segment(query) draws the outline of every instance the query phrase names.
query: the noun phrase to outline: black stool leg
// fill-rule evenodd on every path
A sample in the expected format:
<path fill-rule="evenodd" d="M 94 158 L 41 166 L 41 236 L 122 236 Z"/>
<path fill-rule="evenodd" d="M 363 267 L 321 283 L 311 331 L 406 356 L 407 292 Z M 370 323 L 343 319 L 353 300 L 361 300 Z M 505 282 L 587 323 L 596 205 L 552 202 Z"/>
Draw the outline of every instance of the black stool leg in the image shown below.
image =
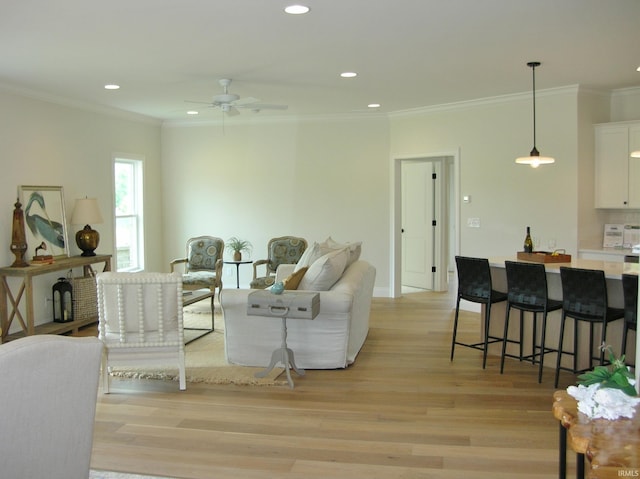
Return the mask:
<path fill-rule="evenodd" d="M 453 361 L 455 349 L 456 339 L 457 333 L 458 319 L 459 313 L 460 297 L 457 298 L 456 306 L 454 322 L 453 333 L 452 341 L 451 350 L 450 360 Z"/>
<path fill-rule="evenodd" d="M 510 308 L 511 308 L 509 303 L 507 303 L 505 317 L 504 328 L 504 332 L 502 346 L 500 373 L 503 374 L 505 357 L 506 353 L 506 347 L 508 335 L 509 318 L 510 314 Z"/>
<path fill-rule="evenodd" d="M 578 354 L 578 322 L 579 321 L 574 318 L 573 317 L 574 327 L 573 352 L 573 369 L 575 372 L 578 368 L 577 366 Z"/>
<path fill-rule="evenodd" d="M 545 347 L 546 335 L 547 311 L 546 313 L 546 309 L 543 313 L 542 329 L 541 334 L 540 354 L 539 367 L 538 382 L 541 383 L 542 376 L 543 372 L 543 368 L 544 358 L 546 351 Z"/>
<path fill-rule="evenodd" d="M 519 322 L 520 326 L 519 337 L 519 361 L 522 362 L 523 358 L 523 349 L 524 327 L 524 311 L 520 309 Z"/>
<path fill-rule="evenodd" d="M 563 312 L 561 319 L 560 329 L 559 334 L 559 344 L 558 349 L 556 366 L 554 387 L 558 387 L 560 367 L 561 365 L 561 360 L 563 352 L 563 339 L 564 335 L 565 321 L 566 317 Z"/>
<path fill-rule="evenodd" d="M 602 324 L 602 328 L 601 335 L 602 339 L 600 344 L 605 346 L 606 342 L 607 326 L 606 318 L 604 318 Z M 600 348 L 600 365 L 603 365 L 605 361 L 605 353 L 604 349 Z"/>
<path fill-rule="evenodd" d="M 490 316 L 491 302 L 489 301 L 485 306 L 485 319 L 484 340 L 483 363 L 483 369 L 486 369 L 486 364 L 488 349 L 488 344 L 490 325 Z"/>
<path fill-rule="evenodd" d="M 531 359 L 532 364 L 535 364 L 536 360 L 537 353 L 538 347 L 536 346 L 537 334 L 537 313 L 533 311 L 533 326 L 532 330 L 531 353 L 532 354 Z"/>

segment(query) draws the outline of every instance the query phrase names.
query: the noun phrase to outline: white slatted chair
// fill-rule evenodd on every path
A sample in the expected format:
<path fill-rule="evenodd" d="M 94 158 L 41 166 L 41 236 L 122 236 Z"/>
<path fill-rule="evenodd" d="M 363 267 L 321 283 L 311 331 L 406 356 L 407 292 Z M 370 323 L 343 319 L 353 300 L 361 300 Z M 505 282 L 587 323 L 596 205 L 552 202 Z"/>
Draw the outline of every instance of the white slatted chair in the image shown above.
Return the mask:
<path fill-rule="evenodd" d="M 40 478 L 55 479 L 88 478 L 92 451 L 97 392 L 99 380 L 102 343 L 95 337 L 77 338 L 49 335 L 34 335 L 15 340 L 0 346 L 0 402 L 4 411 L 0 415 L 0 478 Z"/>
<path fill-rule="evenodd" d="M 105 345 L 102 364 L 103 378 L 103 393 L 109 393 L 110 371 L 111 366 L 124 365 L 148 366 L 153 365 L 175 365 L 179 372 L 179 386 L 181 391 L 186 389 L 183 317 L 183 301 L 182 278 L 179 273 L 127 273 L 106 272 L 97 274 L 98 309 L 99 315 L 99 337 Z"/>

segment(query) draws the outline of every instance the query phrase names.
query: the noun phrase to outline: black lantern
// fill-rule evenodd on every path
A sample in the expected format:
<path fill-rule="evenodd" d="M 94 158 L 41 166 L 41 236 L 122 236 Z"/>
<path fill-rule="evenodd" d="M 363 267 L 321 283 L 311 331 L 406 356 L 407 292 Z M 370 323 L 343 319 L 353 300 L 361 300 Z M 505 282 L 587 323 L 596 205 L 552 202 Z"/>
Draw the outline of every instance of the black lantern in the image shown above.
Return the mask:
<path fill-rule="evenodd" d="M 64 323 L 73 321 L 73 303 L 72 284 L 65 278 L 59 278 L 57 283 L 54 284 L 52 289 L 53 293 L 53 314 L 54 322 Z"/>

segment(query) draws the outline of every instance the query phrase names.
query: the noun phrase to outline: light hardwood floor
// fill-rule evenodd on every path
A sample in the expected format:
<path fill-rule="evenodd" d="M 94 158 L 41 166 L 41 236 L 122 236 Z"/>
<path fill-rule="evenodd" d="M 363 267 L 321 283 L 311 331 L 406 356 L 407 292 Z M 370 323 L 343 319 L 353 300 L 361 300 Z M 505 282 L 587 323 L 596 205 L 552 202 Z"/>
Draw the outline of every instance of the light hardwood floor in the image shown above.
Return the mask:
<path fill-rule="evenodd" d="M 546 369 L 542 384 L 537 384 L 537 366 L 508 359 L 503 376 L 499 374 L 499 358 L 490 356 L 486 370 L 481 369 L 481 352 L 459 346 L 453 363 L 449 359 L 454 300 L 451 293 L 411 293 L 399 299 L 374 298 L 369 336 L 354 365 L 344 370 L 309 370 L 304 378 L 294 376 L 295 388 L 189 384 L 187 390 L 179 393 L 176 383 L 148 380 L 113 380 L 112 395 L 99 394 L 92 464 L 93 468 L 186 478 L 254 478 L 443 479 L 458 478 L 525 479 L 557 477 L 558 451 L 558 424 L 552 417 L 553 369 Z M 460 330 L 469 336 L 478 334 L 478 314 L 463 312 Z M 576 379 L 566 376 L 562 388 Z M 570 475 L 575 460 L 569 455 Z"/>

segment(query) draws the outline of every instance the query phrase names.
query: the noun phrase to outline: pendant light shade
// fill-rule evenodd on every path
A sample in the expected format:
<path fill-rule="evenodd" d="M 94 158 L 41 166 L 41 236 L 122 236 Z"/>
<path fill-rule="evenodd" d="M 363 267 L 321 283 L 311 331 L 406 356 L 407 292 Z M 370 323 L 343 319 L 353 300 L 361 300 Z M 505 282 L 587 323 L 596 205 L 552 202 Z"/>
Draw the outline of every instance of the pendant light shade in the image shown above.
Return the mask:
<path fill-rule="evenodd" d="M 529 155 L 530 156 L 516 158 L 515 162 L 519 164 L 525 164 L 535 168 L 542 164 L 550 164 L 555 162 L 554 158 L 545 156 L 541 156 L 536 147 L 536 112 L 535 89 L 535 68 L 540 66 L 540 62 L 528 62 L 527 65 L 532 69 L 533 87 L 533 96 L 532 94 L 533 102 L 533 147 Z"/>

